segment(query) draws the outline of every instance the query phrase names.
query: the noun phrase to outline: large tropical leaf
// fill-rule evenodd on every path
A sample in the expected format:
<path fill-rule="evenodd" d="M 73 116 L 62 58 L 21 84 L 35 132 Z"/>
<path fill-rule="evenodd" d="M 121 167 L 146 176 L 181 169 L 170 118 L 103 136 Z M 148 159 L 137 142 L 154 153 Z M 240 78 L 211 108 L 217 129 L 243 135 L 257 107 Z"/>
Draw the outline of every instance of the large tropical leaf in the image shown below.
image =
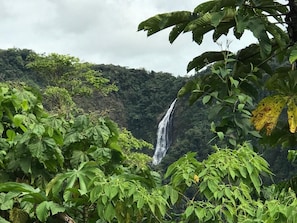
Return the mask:
<path fill-rule="evenodd" d="M 38 219 L 42 222 L 46 222 L 47 218 L 52 215 L 54 215 L 58 213 L 64 212 L 66 208 L 58 204 L 53 202 L 54 201 L 45 201 L 41 203 L 36 207 L 36 214 Z"/>
<path fill-rule="evenodd" d="M 74 169 L 67 172 L 58 174 L 50 181 L 46 187 L 46 193 L 47 197 L 50 193 L 56 198 L 60 197 L 60 192 L 63 191 L 63 197 L 65 201 L 70 201 L 74 192 L 78 192 L 81 195 L 87 194 L 88 190 L 89 184 L 97 177 L 103 176 L 103 172 L 99 169 L 96 163 L 91 161 L 87 162 L 81 163 L 78 169 Z"/>
<path fill-rule="evenodd" d="M 297 43 L 295 43 L 295 45 L 291 47 L 290 51 L 289 60 L 291 64 L 292 64 L 297 61 Z"/>
<path fill-rule="evenodd" d="M 273 75 L 268 79 L 266 83 L 266 87 L 270 90 L 276 92 L 280 94 L 289 96 L 293 96 L 297 94 L 297 71 L 295 70 L 292 71 L 290 67 L 282 67 L 278 69 L 277 69 Z"/>
<path fill-rule="evenodd" d="M 232 53 L 228 51 L 209 51 L 204 53 L 199 56 L 194 58 L 191 62 L 189 62 L 187 69 L 188 72 L 194 69 L 197 71 L 198 71 L 202 68 L 212 63 L 217 61 L 221 61 L 225 59 L 226 55 Z"/>
<path fill-rule="evenodd" d="M 35 188 L 29 185 L 24 183 L 12 182 L 5 182 L 0 184 L 0 192 L 6 192 L 10 193 L 14 192 L 15 196 L 15 198 L 20 196 L 21 198 L 22 196 L 23 200 L 30 201 L 33 203 L 37 204 L 47 199 L 45 195 L 39 188 Z"/>
<path fill-rule="evenodd" d="M 0 192 L 11 192 L 9 191 L 18 192 L 22 192 L 39 193 L 40 191 L 40 189 L 36 189 L 29 185 L 24 183 L 10 182 L 0 183 Z"/>
<path fill-rule="evenodd" d="M 215 0 L 211 1 L 208 1 L 201 4 L 197 6 L 194 10 L 194 12 L 198 14 L 201 13 L 203 14 L 204 13 L 216 11 L 218 11 L 223 8 L 226 7 L 235 7 L 237 5 L 237 1 L 235 0 Z"/>
<path fill-rule="evenodd" d="M 188 11 L 176 11 L 178 12 L 173 12 L 169 13 L 159 14 L 144 21 L 140 23 L 138 27 L 138 31 L 142 30 L 147 31 L 147 35 L 149 36 L 153 34 L 169 27 L 178 25 L 190 21 L 192 17 L 192 13 Z"/>

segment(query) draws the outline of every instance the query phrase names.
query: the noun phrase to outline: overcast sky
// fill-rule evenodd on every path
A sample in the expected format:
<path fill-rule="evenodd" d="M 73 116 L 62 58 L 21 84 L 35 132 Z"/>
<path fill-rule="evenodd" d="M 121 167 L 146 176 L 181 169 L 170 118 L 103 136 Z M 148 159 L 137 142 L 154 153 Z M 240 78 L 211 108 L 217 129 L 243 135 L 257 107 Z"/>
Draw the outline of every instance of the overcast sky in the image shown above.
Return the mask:
<path fill-rule="evenodd" d="M 168 30 L 156 34 L 148 38 L 143 31 L 137 32 L 138 23 L 159 13 L 181 10 L 193 10 L 201 0 L 0 0 L 0 48 L 5 49 L 14 47 L 31 49 L 38 53 L 54 53 L 67 54 L 78 57 L 83 61 L 101 64 L 101 63 L 119 65 L 131 68 L 143 68 L 149 71 L 153 70 L 172 73 L 174 75 L 185 75 L 187 63 L 194 57 L 207 50 L 216 50 L 221 48 L 217 45 L 212 43 L 208 37 L 203 45 L 199 46 L 193 42 L 189 33 L 181 36 L 171 45 L 168 40 Z M 230 48 L 235 50 L 239 43 L 233 42 Z M 219 41 L 225 46 L 226 38 Z"/>

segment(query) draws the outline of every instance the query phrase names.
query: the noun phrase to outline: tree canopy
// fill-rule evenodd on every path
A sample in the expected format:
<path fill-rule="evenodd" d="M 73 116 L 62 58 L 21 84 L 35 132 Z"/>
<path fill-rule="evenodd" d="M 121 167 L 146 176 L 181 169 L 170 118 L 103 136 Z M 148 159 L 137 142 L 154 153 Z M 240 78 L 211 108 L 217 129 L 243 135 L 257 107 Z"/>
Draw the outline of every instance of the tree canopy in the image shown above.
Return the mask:
<path fill-rule="evenodd" d="M 275 127 L 278 117 L 285 105 L 288 105 L 288 117 L 289 129 L 294 134 L 296 130 L 296 120 L 295 84 L 296 68 L 295 63 L 297 55 L 296 34 L 296 16 L 296 4 L 293 0 L 286 4 L 271 0 L 263 1 L 223 1 L 217 0 L 205 2 L 199 5 L 192 12 L 186 11 L 181 11 L 159 14 L 140 23 L 138 29 L 147 31 L 148 36 L 167 28 L 172 27 L 168 40 L 172 43 L 183 33 L 191 32 L 194 42 L 201 44 L 205 35 L 211 31 L 214 43 L 223 35 L 233 34 L 234 38 L 240 39 L 249 30 L 258 41 L 236 52 L 231 52 L 227 49 L 220 51 L 208 51 L 194 58 L 188 65 L 187 71 L 194 69 L 198 71 L 205 66 L 211 67 L 210 72 L 187 83 L 179 92 L 180 97 L 190 92 L 190 104 L 201 98 L 203 103 L 213 103 L 217 113 L 223 112 L 222 120 L 219 125 L 213 126 L 213 130 L 217 132 L 220 139 L 228 135 L 230 144 L 235 144 L 235 139 L 246 139 L 247 134 L 258 135 L 250 127 L 251 109 L 258 100 L 264 87 L 272 96 L 259 102 L 259 107 L 253 111 L 252 121 L 257 131 L 264 129 L 269 136 Z M 283 65 L 274 70 L 271 61 L 276 59 Z M 232 131 L 233 126 L 237 128 L 236 132 Z M 216 131 L 221 128 L 225 131 Z M 226 110 L 230 111 L 229 116 Z M 288 65 L 287 61 L 293 65 Z"/>

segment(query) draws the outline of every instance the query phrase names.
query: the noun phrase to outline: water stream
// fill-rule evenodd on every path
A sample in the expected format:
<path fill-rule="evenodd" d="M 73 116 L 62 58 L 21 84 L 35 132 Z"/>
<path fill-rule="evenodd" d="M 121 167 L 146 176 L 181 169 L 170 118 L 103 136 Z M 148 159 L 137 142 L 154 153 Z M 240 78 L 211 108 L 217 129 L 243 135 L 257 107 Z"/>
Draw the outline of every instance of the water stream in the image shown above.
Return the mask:
<path fill-rule="evenodd" d="M 172 118 L 174 111 L 175 104 L 177 100 L 176 98 L 171 104 L 169 108 L 161 121 L 159 122 L 158 127 L 157 136 L 157 140 L 153 157 L 153 161 L 151 162 L 155 165 L 158 165 L 161 161 L 165 155 L 171 143 L 171 140 L 169 135 L 170 129 L 172 122 Z"/>

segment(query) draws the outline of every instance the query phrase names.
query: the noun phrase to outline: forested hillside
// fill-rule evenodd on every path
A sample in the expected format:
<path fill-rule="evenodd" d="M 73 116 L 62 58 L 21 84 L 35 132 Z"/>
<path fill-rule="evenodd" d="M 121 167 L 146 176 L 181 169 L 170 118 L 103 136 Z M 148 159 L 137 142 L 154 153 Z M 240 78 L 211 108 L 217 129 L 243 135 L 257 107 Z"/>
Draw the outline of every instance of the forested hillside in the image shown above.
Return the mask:
<path fill-rule="evenodd" d="M 85 112 L 97 114 L 104 117 L 108 117 L 115 121 L 120 127 L 128 130 L 139 139 L 143 139 L 150 143 L 155 144 L 158 123 L 162 118 L 172 101 L 176 98 L 179 91 L 186 82 L 190 82 L 194 77 L 175 77 L 167 73 L 158 73 L 141 69 L 127 68 L 113 65 L 91 64 L 91 74 L 103 79 L 98 83 L 92 79 L 70 79 L 71 84 L 67 83 L 60 79 L 59 72 L 69 72 L 69 75 L 76 75 L 76 69 L 89 70 L 82 64 L 72 70 L 65 70 L 69 61 L 77 62 L 74 57 L 53 54 L 49 56 L 36 54 L 34 51 L 26 49 L 9 49 L 0 51 L 0 73 L 2 82 L 11 81 L 13 85 L 23 82 L 32 87 L 34 91 L 43 99 L 45 108 L 56 113 L 71 113 L 84 114 Z M 170 165 L 191 151 L 197 153 L 196 158 L 201 161 L 205 160 L 208 156 L 214 152 L 212 145 L 216 144 L 224 146 L 214 132 L 210 131 L 211 125 L 209 119 L 215 120 L 219 118 L 215 109 L 209 109 L 201 102 L 190 105 L 189 100 L 191 101 L 190 95 L 178 99 L 174 113 L 172 129 L 172 144 L 162 163 L 152 168 L 162 173 Z M 287 162 L 287 151 L 280 148 L 259 151 L 269 161 L 272 171 L 278 175 L 273 179 L 277 182 L 293 176 L 296 169 L 291 163 Z M 128 138 L 122 141 L 135 148 L 144 148 L 140 151 L 152 157 L 153 153 L 148 144 L 134 144 L 125 140 L 132 140 L 128 134 Z M 137 165 L 148 159 L 140 156 L 136 158 Z M 104 91 L 99 91 L 92 88 L 93 84 L 103 87 Z M 58 90 L 55 86 L 64 86 L 70 93 Z M 57 76 L 51 77 L 48 69 Z M 197 76 L 203 76 L 205 72 L 197 73 Z M 74 157 L 75 163 L 80 159 Z M 79 91 L 75 88 L 78 84 Z M 20 175 L 17 179 L 24 178 Z M 270 180 L 265 177 L 265 182 Z M 71 88 L 75 89 L 72 93 Z"/>
<path fill-rule="evenodd" d="M 109 117 L 118 123 L 122 127 L 126 128 L 133 133 L 136 138 L 143 139 L 152 144 L 155 144 L 158 123 L 162 118 L 172 101 L 177 97 L 177 92 L 191 77 L 175 77 L 167 73 L 148 71 L 141 69 L 128 68 L 114 65 L 94 64 L 93 69 L 99 72 L 119 89 L 107 95 L 95 91 L 90 94 L 79 94 L 74 96 L 74 100 L 77 106 L 86 111 L 98 113 Z M 209 115 L 215 116 L 217 114 L 209 114 L 209 110 L 201 103 L 189 104 L 187 96 L 179 100 L 176 106 L 173 122 L 172 144 L 166 156 L 162 162 L 157 168 L 162 170 L 188 152 L 191 151 L 197 152 L 199 161 L 205 159 L 213 150 L 210 145 L 210 141 L 218 142 L 214 133 L 212 134 L 210 130 L 210 124 L 207 120 Z M 48 80 L 26 65 L 32 61 L 32 55 L 37 55 L 33 50 L 25 49 L 9 49 L 0 51 L 0 73 L 2 81 L 22 81 L 40 90 L 46 86 Z M 279 148 L 275 148 L 272 150 L 262 152 L 271 164 L 273 171 L 278 173 L 278 180 L 285 179 L 295 172 L 295 167 L 286 161 L 287 151 Z M 152 156 L 153 150 L 145 150 L 144 152 Z M 196 75 L 203 75 L 202 73 Z"/>

